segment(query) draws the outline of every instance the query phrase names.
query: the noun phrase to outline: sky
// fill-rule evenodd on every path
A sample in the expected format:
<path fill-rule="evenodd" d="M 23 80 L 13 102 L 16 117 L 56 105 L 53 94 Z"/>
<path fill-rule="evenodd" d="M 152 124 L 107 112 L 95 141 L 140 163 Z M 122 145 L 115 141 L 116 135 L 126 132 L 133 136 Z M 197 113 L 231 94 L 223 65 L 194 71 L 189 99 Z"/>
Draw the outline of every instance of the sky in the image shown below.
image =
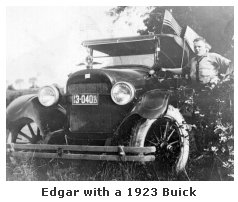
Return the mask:
<path fill-rule="evenodd" d="M 130 20 L 134 21 L 133 26 L 129 26 L 124 23 L 123 18 L 115 24 L 112 23 L 113 18 L 105 14 L 111 7 L 72 7 L 8 7 L 6 11 L 7 43 L 7 62 L 6 73 L 7 85 L 14 84 L 17 79 L 24 79 L 23 88 L 29 86 L 29 78 L 34 77 L 38 77 L 38 86 L 56 83 L 60 85 L 65 85 L 68 74 L 82 68 L 76 65 L 85 60 L 85 50 L 81 45 L 82 40 L 93 39 L 126 36 L 137 35 L 137 29 L 143 27 L 142 20 L 138 20 L 138 14 L 143 7 L 138 7 L 134 14 L 129 16 Z"/>

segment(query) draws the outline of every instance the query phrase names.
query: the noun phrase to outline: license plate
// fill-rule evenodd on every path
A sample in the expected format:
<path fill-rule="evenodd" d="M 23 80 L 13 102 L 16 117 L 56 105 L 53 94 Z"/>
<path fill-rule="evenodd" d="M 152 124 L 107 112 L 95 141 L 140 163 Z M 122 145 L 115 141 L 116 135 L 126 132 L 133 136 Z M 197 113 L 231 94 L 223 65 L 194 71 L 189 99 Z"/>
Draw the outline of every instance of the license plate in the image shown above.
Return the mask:
<path fill-rule="evenodd" d="M 83 94 L 76 94 L 72 96 L 72 105 L 98 105 L 98 94 L 91 94 L 85 93 Z"/>

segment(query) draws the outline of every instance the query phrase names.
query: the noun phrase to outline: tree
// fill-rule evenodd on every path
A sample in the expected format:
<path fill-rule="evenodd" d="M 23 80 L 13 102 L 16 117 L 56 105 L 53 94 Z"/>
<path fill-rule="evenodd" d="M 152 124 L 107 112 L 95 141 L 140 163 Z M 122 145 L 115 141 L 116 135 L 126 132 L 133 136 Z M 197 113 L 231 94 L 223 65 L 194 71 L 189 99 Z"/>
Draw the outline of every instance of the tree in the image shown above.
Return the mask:
<path fill-rule="evenodd" d="M 29 82 L 31 86 L 29 87 L 32 88 L 37 88 L 36 81 L 37 83 L 37 78 L 35 77 L 31 77 L 30 79 L 29 77 Z"/>
<path fill-rule="evenodd" d="M 144 29 L 139 29 L 138 32 L 141 35 L 149 34 L 150 31 L 156 34 L 161 33 L 162 22 L 165 9 L 171 10 L 174 17 L 178 22 L 181 26 L 185 27 L 188 25 L 192 28 L 199 34 L 205 38 L 213 47 L 213 51 L 222 54 L 228 52 L 233 42 L 232 37 L 234 34 L 234 7 L 223 6 L 205 7 L 206 6 L 200 7 L 186 6 L 188 7 L 180 6 L 179 7 L 173 6 L 165 6 L 161 7 L 145 7 L 144 11 L 139 16 L 143 18 L 143 22 L 146 28 Z M 133 11 L 134 7 L 119 6 L 115 7 L 108 11 L 108 15 L 112 17 L 115 24 L 119 20 L 123 13 Z M 133 26 L 133 22 L 127 23 L 126 24 Z M 128 14 L 128 21 L 130 17 Z"/>
<path fill-rule="evenodd" d="M 15 83 L 17 87 L 17 89 L 22 89 L 23 88 L 22 84 L 23 85 L 24 80 L 20 78 L 18 79 L 17 80 L 16 78 Z"/>
<path fill-rule="evenodd" d="M 12 84 L 10 84 L 7 86 L 7 90 L 15 90 L 15 89 Z"/>

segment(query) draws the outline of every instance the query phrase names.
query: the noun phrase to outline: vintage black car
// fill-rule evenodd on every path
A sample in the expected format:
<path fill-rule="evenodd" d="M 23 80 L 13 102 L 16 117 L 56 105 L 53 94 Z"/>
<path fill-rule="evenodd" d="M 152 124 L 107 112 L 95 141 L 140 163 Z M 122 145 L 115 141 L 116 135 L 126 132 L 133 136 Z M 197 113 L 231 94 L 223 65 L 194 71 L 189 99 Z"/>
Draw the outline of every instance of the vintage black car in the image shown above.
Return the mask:
<path fill-rule="evenodd" d="M 179 110 L 175 107 L 176 100 L 171 95 L 178 86 L 181 78 L 172 76 L 168 78 L 161 72 L 161 68 L 172 68 L 183 67 L 188 63 L 190 50 L 182 38 L 171 34 L 152 35 L 83 41 L 82 45 L 88 50 L 85 67 L 79 66 L 80 70 L 68 76 L 65 93 L 61 91 L 57 85 L 51 85 L 41 88 L 37 95 L 24 95 L 13 101 L 7 108 L 7 128 L 8 134 L 7 141 L 7 152 L 14 156 L 29 156 L 45 158 L 58 158 L 115 161 L 160 162 L 169 163 L 177 172 L 184 171 L 188 159 L 189 151 L 189 128 Z"/>

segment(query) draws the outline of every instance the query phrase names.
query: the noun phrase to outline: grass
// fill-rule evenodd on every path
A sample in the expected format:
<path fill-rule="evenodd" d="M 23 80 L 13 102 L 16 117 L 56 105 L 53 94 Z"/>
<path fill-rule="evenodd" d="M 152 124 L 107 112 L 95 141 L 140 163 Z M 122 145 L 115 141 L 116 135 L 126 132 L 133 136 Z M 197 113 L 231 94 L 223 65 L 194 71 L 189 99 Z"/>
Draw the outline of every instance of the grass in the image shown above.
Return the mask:
<path fill-rule="evenodd" d="M 6 174 L 7 181 L 151 181 L 156 180 L 160 181 L 169 180 L 179 180 L 174 176 L 170 175 L 170 176 L 167 175 L 159 169 L 155 172 L 153 168 L 152 164 L 147 164 L 124 162 L 114 162 L 92 161 L 79 160 L 77 161 L 64 160 L 32 159 L 9 159 L 8 157 L 7 164 Z"/>
<path fill-rule="evenodd" d="M 52 160 L 46 159 L 12 159 L 8 158 L 6 170 L 6 180 L 9 181 L 182 181 L 190 180 L 195 181 L 204 181 L 233 180 L 232 177 L 224 179 L 221 175 L 219 169 L 213 161 L 214 160 L 204 158 L 197 160 L 190 157 L 187 167 L 187 176 L 183 173 L 177 176 L 173 173 L 162 167 L 154 167 L 152 163 L 140 164 L 142 163 L 120 162 L 90 161 L 80 160 L 68 160 L 56 159 Z"/>
<path fill-rule="evenodd" d="M 156 167 L 153 162 L 146 163 L 124 162 L 91 161 L 83 160 L 48 159 L 32 158 L 15 158 L 7 156 L 6 177 L 6 181 L 185 181 L 189 180 L 194 181 L 233 181 L 234 179 L 233 175 L 234 171 L 222 167 L 214 156 L 210 155 L 202 155 L 198 157 L 190 155 L 186 168 L 186 173 L 182 173 L 177 175 L 169 170 L 167 166 L 159 162 Z"/>

